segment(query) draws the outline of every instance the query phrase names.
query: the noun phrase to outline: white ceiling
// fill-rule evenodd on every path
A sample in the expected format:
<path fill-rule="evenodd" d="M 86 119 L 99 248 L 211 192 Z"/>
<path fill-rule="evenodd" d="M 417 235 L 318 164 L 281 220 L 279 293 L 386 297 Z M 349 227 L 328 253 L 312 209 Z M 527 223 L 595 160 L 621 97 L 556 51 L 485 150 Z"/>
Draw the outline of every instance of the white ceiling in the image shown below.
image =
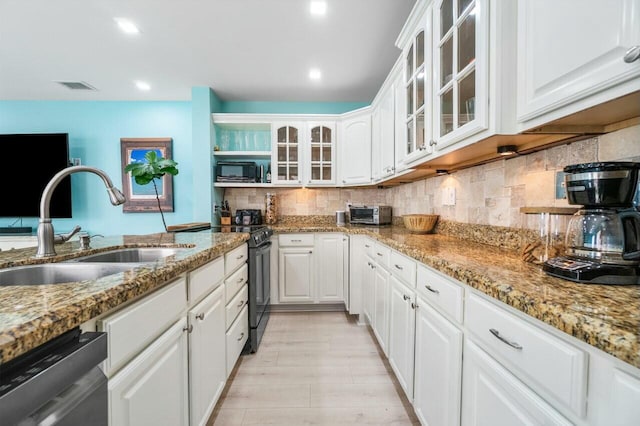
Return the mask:
<path fill-rule="evenodd" d="M 193 86 L 209 86 L 225 101 L 370 102 L 400 53 L 394 43 L 416 0 L 328 0 L 327 16 L 314 18 L 309 12 L 310 0 L 0 0 L 0 100 L 189 100 Z M 122 34 L 114 21 L 114 17 L 126 17 L 135 22 L 142 33 L 135 36 Z M 83 81 L 99 89 L 95 91 L 73 91 L 53 82 L 60 81 Z M 322 70 L 322 81 L 311 82 L 307 75 L 313 66 Z M 135 88 L 134 80 L 144 80 L 152 86 L 150 91 L 142 92 Z"/>

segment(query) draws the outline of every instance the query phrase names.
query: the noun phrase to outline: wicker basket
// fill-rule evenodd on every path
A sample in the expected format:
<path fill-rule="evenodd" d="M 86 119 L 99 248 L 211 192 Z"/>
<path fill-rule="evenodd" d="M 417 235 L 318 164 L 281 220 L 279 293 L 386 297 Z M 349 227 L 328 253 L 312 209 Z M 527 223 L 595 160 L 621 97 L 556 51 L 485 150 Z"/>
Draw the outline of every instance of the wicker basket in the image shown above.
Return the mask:
<path fill-rule="evenodd" d="M 437 222 L 439 215 L 427 214 L 411 214 L 409 215 L 404 215 L 402 216 L 405 227 L 412 232 L 417 233 L 428 233 L 432 232 Z"/>

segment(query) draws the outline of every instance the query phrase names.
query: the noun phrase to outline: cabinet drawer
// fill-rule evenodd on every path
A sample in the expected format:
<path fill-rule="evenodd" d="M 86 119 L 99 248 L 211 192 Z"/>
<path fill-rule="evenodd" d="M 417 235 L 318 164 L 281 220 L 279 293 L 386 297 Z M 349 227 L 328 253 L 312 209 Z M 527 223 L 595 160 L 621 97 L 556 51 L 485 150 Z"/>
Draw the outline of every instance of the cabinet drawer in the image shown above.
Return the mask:
<path fill-rule="evenodd" d="M 390 270 L 393 275 L 400 278 L 413 289 L 416 285 L 416 266 L 417 262 L 413 259 L 411 259 L 397 252 L 392 250 L 390 257 Z"/>
<path fill-rule="evenodd" d="M 229 303 L 229 302 L 248 281 L 248 265 L 244 264 L 240 269 L 235 272 L 225 280 L 225 303 Z"/>
<path fill-rule="evenodd" d="M 236 320 L 226 334 L 226 372 L 228 377 L 233 369 L 237 360 L 240 355 L 248 337 L 248 306 L 245 306 Z"/>
<path fill-rule="evenodd" d="M 186 281 L 183 277 L 155 292 L 136 303 L 102 319 L 97 322 L 98 330 L 107 332 L 108 344 L 108 357 L 105 362 L 105 374 L 109 377 L 116 371 L 165 331 L 170 325 L 176 321 L 187 305 L 186 294 Z"/>
<path fill-rule="evenodd" d="M 430 302 L 431 304 L 457 322 L 462 324 L 463 316 L 463 304 L 464 292 L 463 287 L 447 277 L 443 276 L 439 273 L 430 269 L 422 264 L 418 264 L 417 269 L 417 278 L 416 283 L 418 292 Z"/>
<path fill-rule="evenodd" d="M 491 302 L 470 292 L 466 302 L 465 323 L 467 327 L 479 340 L 483 347 L 522 380 L 542 395 L 553 398 L 579 416 L 584 416 L 586 408 L 586 398 L 587 360 L 584 352 L 543 330 L 531 324 Z"/>
<path fill-rule="evenodd" d="M 376 242 L 374 246 L 372 258 L 380 265 L 386 268 L 389 268 L 389 265 L 391 253 L 391 249 L 383 244 Z"/>
<path fill-rule="evenodd" d="M 224 277 L 224 259 L 222 256 L 204 265 L 189 273 L 188 284 L 188 298 L 191 304 L 197 301 L 203 296 L 209 293 L 220 285 Z"/>
<path fill-rule="evenodd" d="M 225 276 L 227 276 L 234 272 L 238 267 L 247 261 L 248 257 L 248 248 L 247 244 L 244 244 L 225 254 Z"/>
<path fill-rule="evenodd" d="M 238 293 L 226 306 L 226 328 L 228 329 L 245 305 L 247 305 L 248 299 L 248 287 L 246 284 Z"/>
<path fill-rule="evenodd" d="M 283 234 L 279 235 L 278 243 L 280 247 L 293 246 L 314 246 L 314 234 L 311 233 L 307 234 Z"/>

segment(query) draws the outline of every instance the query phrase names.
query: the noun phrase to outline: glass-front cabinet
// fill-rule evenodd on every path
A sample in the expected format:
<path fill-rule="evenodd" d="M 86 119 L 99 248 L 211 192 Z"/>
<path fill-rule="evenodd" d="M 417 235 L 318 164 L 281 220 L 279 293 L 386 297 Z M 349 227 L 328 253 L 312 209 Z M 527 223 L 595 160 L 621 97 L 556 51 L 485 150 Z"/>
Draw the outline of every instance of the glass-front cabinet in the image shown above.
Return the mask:
<path fill-rule="evenodd" d="M 487 50 L 488 2 L 481 0 L 437 0 L 433 12 L 434 27 L 433 38 L 435 114 L 434 123 L 434 135 L 439 149 L 450 145 L 471 134 L 486 128 L 487 84 Z"/>
<path fill-rule="evenodd" d="M 302 152 L 304 129 L 303 123 L 272 123 L 272 142 L 273 146 L 272 155 L 272 183 L 277 184 L 287 184 L 298 185 L 302 184 Z"/>
<path fill-rule="evenodd" d="M 306 184 L 311 185 L 333 185 L 336 181 L 336 169 L 335 165 L 336 151 L 336 147 L 335 143 L 336 139 L 335 122 L 310 122 L 306 123 L 308 135 L 308 146 L 306 158 L 308 157 L 306 179 Z"/>

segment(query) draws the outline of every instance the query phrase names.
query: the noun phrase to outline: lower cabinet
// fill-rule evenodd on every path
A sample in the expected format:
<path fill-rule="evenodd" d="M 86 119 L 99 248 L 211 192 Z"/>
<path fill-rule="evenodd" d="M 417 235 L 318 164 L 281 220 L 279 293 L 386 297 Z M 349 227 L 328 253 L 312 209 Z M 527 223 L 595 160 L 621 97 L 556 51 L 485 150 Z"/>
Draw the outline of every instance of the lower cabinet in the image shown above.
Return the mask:
<path fill-rule="evenodd" d="M 164 333 L 109 380 L 109 424 L 115 426 L 162 425 L 172 426 L 189 425 L 187 358 L 187 318 L 181 318 Z"/>
<path fill-rule="evenodd" d="M 416 311 L 417 306 L 416 301 L 415 291 L 409 288 L 399 281 L 395 276 L 390 276 L 390 314 L 389 319 L 390 323 L 389 328 L 389 362 L 409 400 L 413 400 L 414 384 L 414 351 Z"/>
<path fill-rule="evenodd" d="M 226 377 L 228 378 L 232 371 L 243 349 L 248 338 L 248 305 L 245 305 L 233 324 L 231 325 L 226 333 Z"/>
<path fill-rule="evenodd" d="M 413 401 L 414 409 L 421 423 L 425 425 L 451 426 L 460 424 L 460 410 L 462 366 L 463 332 L 446 319 L 427 303 L 425 299 L 418 297 L 417 302 L 415 333 L 415 379 Z"/>
<path fill-rule="evenodd" d="M 389 317 L 389 272 L 375 263 L 374 268 L 374 297 L 373 330 L 378 342 L 384 353 L 388 356 Z"/>
<path fill-rule="evenodd" d="M 367 323 L 373 327 L 374 325 L 375 303 L 375 264 L 369 256 L 365 256 L 362 265 L 361 263 L 362 271 L 362 310 Z"/>
<path fill-rule="evenodd" d="M 315 273 L 313 265 L 313 247 L 281 247 L 278 254 L 279 262 L 279 302 L 313 303 L 314 299 L 313 289 Z"/>
<path fill-rule="evenodd" d="M 342 234 L 317 234 L 315 241 L 316 255 L 316 274 L 317 302 L 341 302 L 345 300 L 344 289 L 344 259 L 345 255 L 344 246 L 344 242 L 347 238 Z"/>
<path fill-rule="evenodd" d="M 506 426 L 527 424 L 534 425 L 570 425 L 571 423 L 480 348 L 466 338 L 464 345 L 463 382 L 462 425 L 469 425 Z"/>
<path fill-rule="evenodd" d="M 189 337 L 189 378 L 190 402 L 190 416 L 192 425 L 205 425 L 222 392 L 227 378 L 226 369 L 226 354 L 225 347 L 226 341 L 225 330 L 225 285 L 216 289 L 201 302 L 188 312 L 189 322 L 193 327 Z"/>

